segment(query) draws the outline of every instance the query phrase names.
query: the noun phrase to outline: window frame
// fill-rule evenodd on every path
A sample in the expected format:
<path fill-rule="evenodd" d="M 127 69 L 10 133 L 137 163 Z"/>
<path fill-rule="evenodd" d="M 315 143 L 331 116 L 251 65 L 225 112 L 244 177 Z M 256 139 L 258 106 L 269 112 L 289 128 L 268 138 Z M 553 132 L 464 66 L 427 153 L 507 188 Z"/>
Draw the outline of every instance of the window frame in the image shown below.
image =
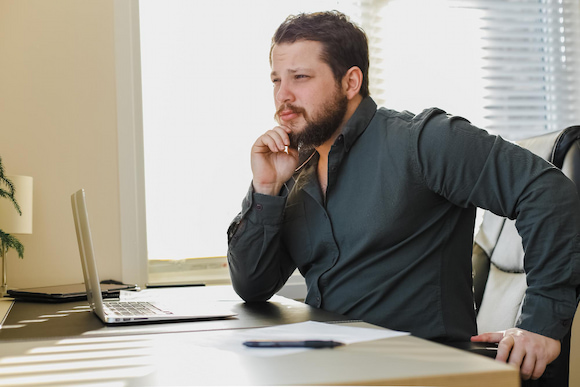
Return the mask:
<path fill-rule="evenodd" d="M 141 90 L 141 78 L 139 16 L 139 0 L 114 0 L 115 45 L 117 94 L 117 116 L 120 213 L 122 282 L 133 283 L 145 288 L 148 281 L 147 239 L 146 228 L 143 133 Z"/>
<path fill-rule="evenodd" d="M 115 43 L 117 95 L 117 115 L 119 182 L 122 268 L 122 278 L 124 282 L 145 286 L 149 280 L 150 268 L 147 251 L 144 157 L 141 70 L 139 11 L 139 0 L 114 0 L 115 30 Z M 580 88 L 573 93 L 580 99 Z M 224 281 L 228 277 L 227 270 L 224 270 Z M 477 3 L 477 1 L 465 1 L 465 3 Z M 580 37 L 580 28 L 575 35 Z M 199 275 L 192 280 L 199 281 Z M 177 260 L 176 268 L 180 267 Z M 190 260 L 199 260 L 198 257 Z M 214 258 L 201 258 L 207 260 Z"/>

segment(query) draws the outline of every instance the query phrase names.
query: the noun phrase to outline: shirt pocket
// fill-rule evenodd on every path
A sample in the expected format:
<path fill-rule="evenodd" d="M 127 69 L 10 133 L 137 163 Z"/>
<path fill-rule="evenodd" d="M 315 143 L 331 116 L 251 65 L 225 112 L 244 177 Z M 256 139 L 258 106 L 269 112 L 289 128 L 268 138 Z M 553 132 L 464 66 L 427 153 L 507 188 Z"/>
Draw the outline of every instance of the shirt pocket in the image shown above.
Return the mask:
<path fill-rule="evenodd" d="M 286 207 L 284 217 L 282 229 L 282 239 L 283 243 L 299 270 L 303 274 L 309 269 L 312 258 L 312 249 L 310 232 L 308 227 L 308 223 L 303 202 L 297 202 Z"/>

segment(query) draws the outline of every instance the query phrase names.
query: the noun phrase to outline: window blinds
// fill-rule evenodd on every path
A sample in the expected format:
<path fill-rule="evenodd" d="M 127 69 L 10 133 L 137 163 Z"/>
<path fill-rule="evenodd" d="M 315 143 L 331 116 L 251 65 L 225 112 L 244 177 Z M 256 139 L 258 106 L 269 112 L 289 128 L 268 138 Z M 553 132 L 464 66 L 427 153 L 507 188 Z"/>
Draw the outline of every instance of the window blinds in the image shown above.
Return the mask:
<path fill-rule="evenodd" d="M 482 54 L 479 35 L 481 30 L 479 12 L 471 9 L 451 8 L 448 0 L 399 0 L 377 1 L 366 0 L 361 2 L 361 22 L 369 38 L 370 70 L 369 74 L 371 94 L 377 105 L 400 111 L 407 110 L 419 114 L 424 108 L 439 107 L 452 114 L 466 117 L 478 126 L 482 126 L 483 115 Z"/>
<path fill-rule="evenodd" d="M 373 97 L 381 104 L 396 105 L 400 97 L 389 97 L 388 93 L 397 79 L 386 72 L 397 68 L 395 61 L 408 62 L 407 70 L 413 71 L 414 52 L 407 53 L 402 57 L 393 50 L 393 38 L 387 38 L 398 32 L 395 42 L 409 39 L 414 30 L 421 30 L 422 36 L 414 42 L 417 50 L 424 50 L 420 41 L 433 41 L 432 45 L 444 45 L 448 51 L 439 53 L 445 55 L 452 51 L 458 51 L 455 35 L 475 36 L 471 40 L 463 39 L 457 60 L 463 61 L 477 49 L 478 58 L 462 65 L 478 67 L 465 71 L 477 72 L 478 78 L 455 77 L 447 79 L 447 86 L 437 85 L 439 90 L 445 88 L 449 98 L 440 95 L 436 98 L 426 99 L 423 94 L 436 93 L 428 89 L 434 86 L 422 81 L 422 73 L 430 71 L 435 59 L 425 57 L 425 66 L 415 69 L 414 81 L 408 82 L 408 87 L 416 90 L 416 99 L 424 99 L 428 108 L 432 102 L 454 114 L 464 115 L 478 125 L 512 140 L 519 139 L 561 129 L 580 122 L 580 73 L 579 64 L 580 0 L 433 0 L 426 2 L 415 0 L 363 0 L 360 4 L 362 10 L 362 23 L 369 36 L 371 60 L 371 77 Z M 456 105 L 458 91 L 462 93 L 470 105 L 482 105 L 470 109 L 463 105 Z M 445 29 L 454 29 L 454 33 L 441 36 L 436 42 L 433 36 Z M 451 62 L 445 65 L 453 73 L 458 73 Z M 467 83 L 463 89 L 457 89 L 456 82 Z M 385 16 L 398 13 L 397 20 L 392 20 Z M 425 7 L 431 7 L 429 16 L 425 18 Z M 408 99 L 407 104 L 412 106 L 414 101 Z M 440 71 L 442 77 L 445 71 Z"/>
<path fill-rule="evenodd" d="M 451 2 L 452 7 L 481 10 L 481 46 L 484 53 L 483 64 L 485 127 L 491 131 L 513 140 L 558 130 L 580 122 L 579 84 L 579 44 L 580 2 L 576 0 L 460 0 Z"/>

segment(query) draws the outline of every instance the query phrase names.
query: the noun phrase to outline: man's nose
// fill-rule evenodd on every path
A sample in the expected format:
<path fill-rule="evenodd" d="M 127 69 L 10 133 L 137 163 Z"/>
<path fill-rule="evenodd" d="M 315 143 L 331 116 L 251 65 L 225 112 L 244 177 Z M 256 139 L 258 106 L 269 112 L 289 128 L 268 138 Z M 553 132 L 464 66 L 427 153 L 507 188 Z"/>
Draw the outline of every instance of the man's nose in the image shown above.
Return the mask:
<path fill-rule="evenodd" d="M 294 95 L 288 86 L 288 84 L 284 82 L 281 82 L 279 87 L 276 91 L 276 96 L 275 94 L 276 101 L 280 103 L 291 102 L 294 100 Z"/>

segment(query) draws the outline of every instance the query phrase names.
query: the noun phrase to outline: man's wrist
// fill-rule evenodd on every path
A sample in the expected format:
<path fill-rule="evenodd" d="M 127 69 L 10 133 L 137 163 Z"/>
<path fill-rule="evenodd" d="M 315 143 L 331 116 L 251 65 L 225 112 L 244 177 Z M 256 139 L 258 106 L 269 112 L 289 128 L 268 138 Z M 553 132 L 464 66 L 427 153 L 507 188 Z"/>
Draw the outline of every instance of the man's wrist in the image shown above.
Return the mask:
<path fill-rule="evenodd" d="M 257 184 L 253 181 L 253 187 L 254 193 L 271 196 L 279 196 L 281 190 L 283 186 L 283 184 Z"/>

